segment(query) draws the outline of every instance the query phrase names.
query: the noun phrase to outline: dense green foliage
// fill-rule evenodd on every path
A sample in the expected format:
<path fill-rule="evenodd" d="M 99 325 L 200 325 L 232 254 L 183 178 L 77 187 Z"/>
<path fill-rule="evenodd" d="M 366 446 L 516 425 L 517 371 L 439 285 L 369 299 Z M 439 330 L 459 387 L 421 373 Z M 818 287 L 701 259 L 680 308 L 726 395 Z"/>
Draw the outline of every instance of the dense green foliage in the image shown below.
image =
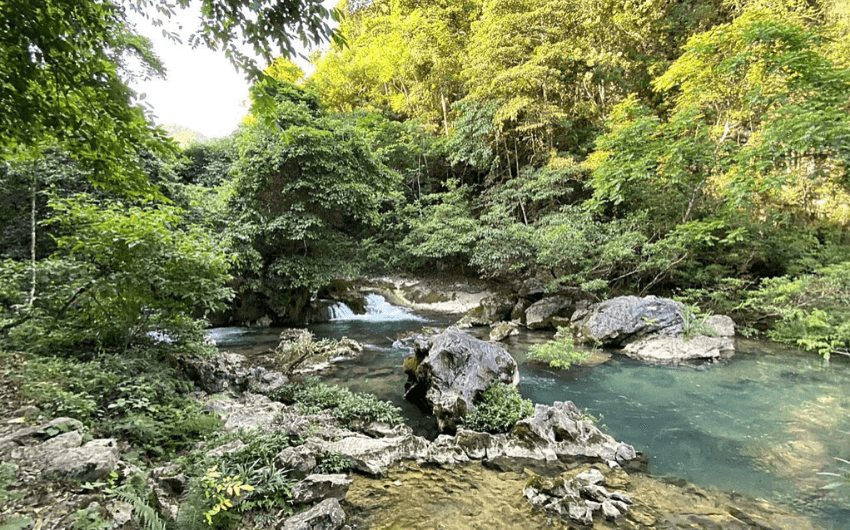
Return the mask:
<path fill-rule="evenodd" d="M 490 385 L 483 393 L 473 412 L 462 418 L 463 425 L 470 430 L 494 433 L 508 433 L 518 421 L 532 415 L 534 409 L 531 401 L 522 398 L 517 388 L 497 382 Z"/>
<path fill-rule="evenodd" d="M 244 129 L 238 140 L 239 157 L 234 165 L 234 190 L 230 204 L 232 219 L 230 233 L 240 257 L 240 272 L 244 279 L 243 289 L 263 294 L 277 315 L 296 322 L 303 320 L 302 311 L 311 294 L 335 278 L 356 273 L 357 235 L 361 228 L 378 223 L 378 207 L 381 196 L 390 190 L 394 181 L 370 149 L 362 134 L 339 119 L 322 111 L 315 93 L 284 83 L 268 82 L 258 86 L 254 92 L 274 96 L 275 106 L 255 105 L 256 121 Z"/>
<path fill-rule="evenodd" d="M 379 149 L 387 153 L 396 145 L 419 155 L 387 163 L 392 170 L 416 175 L 416 183 L 384 210 L 385 230 L 368 239 L 369 252 L 391 266 L 471 266 L 481 274 L 512 280 L 538 276 L 553 290 L 578 288 L 597 294 L 667 292 L 675 289 L 712 290 L 734 280 L 757 290 L 761 280 L 809 274 L 847 261 L 850 72 L 845 54 L 848 16 L 845 3 L 832 0 L 805 3 L 794 1 L 589 2 L 573 0 L 471 2 L 448 0 L 426 4 L 401 0 L 380 0 L 367 4 L 347 3 L 340 8 L 348 14 L 340 26 L 350 46 L 333 48 L 317 61 L 317 70 L 306 82 L 332 111 L 356 113 L 367 111 L 432 134 L 433 141 L 411 144 L 398 137 L 380 136 Z M 824 300 L 811 301 L 833 316 L 822 331 L 797 327 L 801 345 L 825 352 L 821 331 L 838 336 L 839 313 Z M 733 289 L 726 306 L 762 326 L 776 310 L 747 303 L 747 289 Z"/>
<path fill-rule="evenodd" d="M 192 389 L 191 383 L 181 380 L 168 361 L 169 352 L 166 348 L 133 350 L 120 355 L 104 354 L 85 359 L 49 356 L 29 356 L 22 365 L 5 367 L 21 382 L 22 398 L 35 404 L 50 417 L 70 417 L 81 421 L 90 432 L 103 436 L 117 436 L 133 442 L 142 453 L 152 458 L 160 458 L 191 446 L 199 438 L 218 430 L 222 422 L 201 410 L 197 402 L 189 399 L 187 395 Z"/>

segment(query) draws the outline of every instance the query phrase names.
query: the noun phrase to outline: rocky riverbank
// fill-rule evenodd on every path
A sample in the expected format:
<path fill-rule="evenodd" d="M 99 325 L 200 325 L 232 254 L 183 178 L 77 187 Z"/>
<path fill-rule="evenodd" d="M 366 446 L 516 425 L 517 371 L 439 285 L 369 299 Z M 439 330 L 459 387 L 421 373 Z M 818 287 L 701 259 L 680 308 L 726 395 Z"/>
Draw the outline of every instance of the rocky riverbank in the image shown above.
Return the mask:
<path fill-rule="evenodd" d="M 299 384 L 289 374 L 250 365 L 241 356 L 223 353 L 212 359 L 180 357 L 181 370 L 197 385 L 194 396 L 205 410 L 221 418 L 224 434 L 196 447 L 192 453 L 203 462 L 241 461 L 254 452 L 270 451 L 262 468 L 285 480 L 289 510 L 272 505 L 264 512 L 251 511 L 237 518 L 239 528 L 317 529 L 442 528 L 446 529 L 539 527 L 650 528 L 767 528 L 782 529 L 816 528 L 809 520 L 772 504 L 651 478 L 640 472 L 646 461 L 630 446 L 603 433 L 570 402 L 540 405 L 506 434 L 475 433 L 456 423 L 454 431 L 431 440 L 415 435 L 408 426 L 364 417 L 369 401 L 351 400 L 349 408 L 324 408 L 294 399 L 292 389 Z M 143 471 L 133 462 L 133 448 L 115 439 L 92 439 L 74 419 L 39 420 L 38 409 L 16 409 L 13 417 L 4 419 L 0 441 L 0 459 L 18 466 L 10 490 L 16 498 L 7 500 L 0 515 L 3 523 L 24 521 L 20 528 L 72 528 L 76 523 L 70 514 L 92 513 L 108 522 L 110 529 L 136 529 L 145 507 L 104 493 L 113 485 L 142 478 L 151 495 L 152 507 L 178 529 L 201 479 L 191 459 L 160 463 Z M 482 345 L 456 331 L 444 335 L 450 343 L 474 350 Z M 262 503 L 269 490 L 258 487 L 233 503 Z M 429 354 L 440 342 L 437 334 L 420 347 Z M 84 483 L 101 484 L 93 490 Z"/>

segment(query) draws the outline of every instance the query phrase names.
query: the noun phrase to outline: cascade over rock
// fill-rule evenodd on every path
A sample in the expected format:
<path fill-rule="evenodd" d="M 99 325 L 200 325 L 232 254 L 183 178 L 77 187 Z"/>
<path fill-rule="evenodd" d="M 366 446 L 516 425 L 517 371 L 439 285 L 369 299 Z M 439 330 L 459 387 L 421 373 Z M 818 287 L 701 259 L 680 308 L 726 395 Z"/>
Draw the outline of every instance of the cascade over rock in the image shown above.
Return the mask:
<path fill-rule="evenodd" d="M 456 329 L 448 329 L 442 333 L 429 337 L 417 337 L 414 341 L 414 355 L 405 359 L 404 367 L 409 379 L 404 388 L 406 398 L 432 410 L 437 419 L 440 432 L 454 432 L 461 418 L 475 409 L 475 403 L 490 384 L 498 381 L 515 387 L 519 381 L 519 374 L 516 362 L 508 352 L 499 345 L 479 340 Z"/>

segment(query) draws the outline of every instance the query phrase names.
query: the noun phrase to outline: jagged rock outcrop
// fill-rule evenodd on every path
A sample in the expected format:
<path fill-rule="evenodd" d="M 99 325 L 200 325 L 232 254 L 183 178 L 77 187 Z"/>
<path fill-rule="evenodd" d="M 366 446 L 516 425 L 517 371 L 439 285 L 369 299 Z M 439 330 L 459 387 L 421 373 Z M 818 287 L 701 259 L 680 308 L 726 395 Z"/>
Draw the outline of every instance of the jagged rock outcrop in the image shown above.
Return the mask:
<path fill-rule="evenodd" d="M 278 371 L 271 371 L 261 366 L 251 366 L 245 356 L 238 354 L 223 352 L 213 358 L 204 358 L 193 356 L 184 356 L 178 357 L 178 363 L 182 371 L 187 378 L 195 382 L 199 389 L 211 394 L 224 393 L 238 393 L 253 389 L 265 393 L 271 393 L 288 383 L 288 378 Z"/>
<path fill-rule="evenodd" d="M 515 387 L 519 381 L 519 374 L 516 362 L 506 350 L 495 343 L 482 341 L 455 329 L 449 329 L 442 333 L 429 337 L 419 337 L 414 340 L 414 354 L 405 360 L 404 367 L 409 379 L 405 386 L 405 398 L 432 410 L 437 419 L 440 432 L 454 432 L 461 418 L 474 410 L 475 404 L 489 384 L 499 381 Z"/>
<path fill-rule="evenodd" d="M 346 474 L 314 474 L 306 477 L 295 485 L 292 490 L 292 501 L 297 504 L 305 504 L 314 502 L 320 500 L 332 498 L 342 501 L 352 482 L 352 481 Z"/>
<path fill-rule="evenodd" d="M 344 428 L 329 414 L 301 415 L 297 405 L 287 407 L 262 396 L 249 395 L 236 400 L 215 400 L 219 405 L 218 410 L 227 425 L 236 417 L 242 425 L 254 425 L 266 431 L 284 431 L 305 441 L 302 446 L 285 448 L 277 457 L 278 461 L 295 470 L 295 478 L 302 478 L 311 474 L 316 466 L 316 455 L 334 453 L 349 460 L 355 469 L 367 475 L 384 476 L 392 466 L 405 461 L 451 466 L 471 461 L 482 461 L 494 468 L 512 470 L 528 467 L 542 469 L 578 461 L 596 461 L 625 466 L 640 459 L 633 448 L 603 433 L 570 402 L 556 402 L 553 406 L 537 405 L 532 416 L 517 423 L 512 432 L 507 434 L 493 434 L 470 431 L 460 428 L 455 436 L 442 435 L 432 442 L 414 434 L 408 425 L 390 426 L 378 423 L 363 425 L 356 430 Z M 268 406 L 279 410 L 275 418 L 268 422 Z M 218 447 L 210 451 L 237 450 L 229 447 Z M 249 420 L 253 413 L 257 419 Z"/>
<path fill-rule="evenodd" d="M 345 514 L 340 505 L 338 500 L 334 498 L 330 498 L 323 501 L 310 509 L 286 519 L 278 528 L 284 530 L 339 530 L 345 523 Z"/>
<path fill-rule="evenodd" d="M 728 316 L 715 316 L 702 320 L 690 314 L 683 305 L 672 300 L 650 296 L 645 297 L 623 296 L 590 306 L 587 310 L 578 310 L 573 316 L 571 325 L 578 340 L 621 349 L 622 353 L 635 358 L 656 362 L 677 362 L 695 359 L 717 358 L 734 352 L 734 322 Z"/>

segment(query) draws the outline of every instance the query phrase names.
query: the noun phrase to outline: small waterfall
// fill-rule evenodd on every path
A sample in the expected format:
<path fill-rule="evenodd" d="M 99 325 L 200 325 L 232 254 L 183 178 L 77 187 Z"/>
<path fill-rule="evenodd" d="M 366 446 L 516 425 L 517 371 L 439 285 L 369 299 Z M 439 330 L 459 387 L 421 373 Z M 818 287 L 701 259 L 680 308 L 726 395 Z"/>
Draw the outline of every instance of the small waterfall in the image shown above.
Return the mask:
<path fill-rule="evenodd" d="M 328 308 L 329 318 L 330 321 L 339 320 L 346 320 L 350 319 L 355 316 L 355 315 L 351 308 L 342 302 L 337 302 Z"/>
<path fill-rule="evenodd" d="M 382 295 L 370 293 L 365 296 L 366 299 L 365 314 L 357 315 L 345 304 L 341 302 L 337 302 L 327 308 L 330 321 L 353 320 L 359 320 L 375 322 L 394 321 L 427 321 L 427 319 L 413 314 L 406 308 L 391 305 Z"/>

